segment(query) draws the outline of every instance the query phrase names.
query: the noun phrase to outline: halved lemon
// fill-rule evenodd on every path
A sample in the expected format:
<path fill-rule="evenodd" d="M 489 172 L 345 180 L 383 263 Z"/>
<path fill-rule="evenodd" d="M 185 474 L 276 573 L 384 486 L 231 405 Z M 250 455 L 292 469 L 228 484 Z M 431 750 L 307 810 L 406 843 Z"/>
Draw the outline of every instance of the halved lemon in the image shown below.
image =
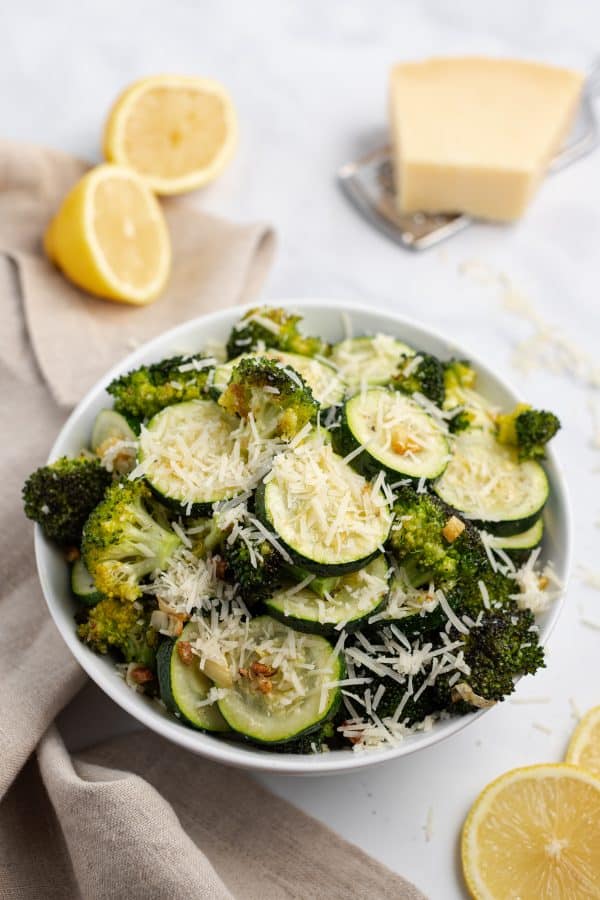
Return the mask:
<path fill-rule="evenodd" d="M 463 828 L 461 850 L 465 878 L 472 896 L 480 900 L 591 900 L 600 897 L 600 781 L 585 771 L 567 764 L 545 764 L 511 770 L 494 781 L 479 795 L 468 815 Z"/>
<path fill-rule="evenodd" d="M 103 164 L 91 170 L 71 189 L 47 229 L 44 239 L 44 247 L 48 256 L 71 281 L 89 292 L 108 299 L 134 304 L 146 304 L 156 298 L 164 287 L 170 271 L 171 257 L 170 240 L 163 213 L 154 195 L 143 180 L 129 169 L 109 164 Z"/>
<path fill-rule="evenodd" d="M 566 758 L 567 762 L 581 767 L 600 779 L 600 705 L 586 712 L 573 733 L 567 751 Z"/>
<path fill-rule="evenodd" d="M 181 193 L 198 188 L 214 180 L 221 172 L 232 156 L 237 143 L 237 119 L 230 96 L 221 85 L 211 80 L 187 76 L 159 75 L 142 79 L 129 86 L 119 97 L 112 108 L 104 131 L 104 152 L 106 159 L 132 168 L 145 179 L 154 192 L 165 195 Z"/>

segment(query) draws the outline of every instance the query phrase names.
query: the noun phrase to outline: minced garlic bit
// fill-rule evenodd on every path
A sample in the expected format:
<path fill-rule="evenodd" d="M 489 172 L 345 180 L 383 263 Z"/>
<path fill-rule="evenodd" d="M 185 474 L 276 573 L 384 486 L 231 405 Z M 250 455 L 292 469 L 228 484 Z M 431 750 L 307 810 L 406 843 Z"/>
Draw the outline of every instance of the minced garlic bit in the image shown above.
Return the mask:
<path fill-rule="evenodd" d="M 495 705 L 496 701 L 487 699 L 475 693 L 469 684 L 462 682 L 458 682 L 453 688 L 451 694 L 451 698 L 453 702 L 463 701 L 476 708 L 484 709 L 489 708 Z"/>
<path fill-rule="evenodd" d="M 138 447 L 138 442 L 124 440 L 113 437 L 109 437 L 97 448 L 96 453 L 100 460 L 102 466 L 109 472 L 114 472 L 120 475 L 128 474 L 134 468 L 135 464 Z"/>
<path fill-rule="evenodd" d="M 398 425 L 393 428 L 391 434 L 391 449 L 399 455 L 419 453 L 423 449 L 422 445 L 415 441 L 404 426 Z"/>
<path fill-rule="evenodd" d="M 449 543 L 453 543 L 464 531 L 466 527 L 464 522 L 456 516 L 452 515 L 447 521 L 442 529 L 442 534 Z"/>

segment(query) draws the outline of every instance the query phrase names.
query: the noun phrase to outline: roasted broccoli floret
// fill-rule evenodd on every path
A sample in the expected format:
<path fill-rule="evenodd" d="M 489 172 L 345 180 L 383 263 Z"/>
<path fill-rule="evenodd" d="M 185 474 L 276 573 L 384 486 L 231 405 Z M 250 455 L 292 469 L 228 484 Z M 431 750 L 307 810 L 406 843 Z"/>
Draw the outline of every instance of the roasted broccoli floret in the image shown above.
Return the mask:
<path fill-rule="evenodd" d="M 377 707 L 377 715 L 382 720 L 393 717 L 399 704 L 403 703 L 402 710 L 399 721 L 409 726 L 422 721 L 428 716 L 441 711 L 445 708 L 447 700 L 433 687 L 426 687 L 415 702 L 414 695 L 418 692 L 426 674 L 413 676 L 413 694 L 405 697 L 408 687 L 408 678 L 405 684 L 401 684 L 389 677 L 382 678 L 378 683 L 383 684 L 386 689 Z M 367 674 L 366 670 L 361 670 L 361 673 Z"/>
<path fill-rule="evenodd" d="M 155 664 L 155 654 L 158 641 L 158 633 L 150 627 L 150 615 L 147 610 L 139 608 L 138 604 L 124 602 L 115 597 L 106 597 L 90 609 L 86 620 L 78 626 L 78 636 L 96 652 L 104 654 L 112 650 L 118 651 L 126 662 L 135 662 L 153 669 Z"/>
<path fill-rule="evenodd" d="M 548 411 L 532 409 L 529 405 L 519 403 L 511 413 L 497 415 L 497 439 L 502 444 L 517 447 L 519 460 L 534 459 L 541 459 L 545 457 L 545 446 L 555 435 L 561 427 L 560 422 L 556 415 Z"/>
<path fill-rule="evenodd" d="M 91 511 L 101 501 L 112 477 L 97 460 L 82 456 L 74 458 L 63 457 L 51 464 L 38 469 L 29 476 L 23 488 L 24 509 L 26 516 L 40 524 L 46 536 L 62 545 L 79 545 L 84 524 Z"/>
<path fill-rule="evenodd" d="M 342 746 L 342 742 L 336 732 L 336 726 L 334 721 L 328 721 L 321 724 L 318 729 L 314 730 L 302 735 L 295 739 L 274 747 L 275 751 L 280 753 L 309 754 L 322 751 L 324 746 L 331 748 Z"/>
<path fill-rule="evenodd" d="M 98 590 L 106 596 L 132 601 L 138 598 L 142 592 L 140 582 L 154 571 L 164 569 L 169 558 L 182 541 L 170 528 L 167 518 L 153 501 L 150 489 L 141 481 L 123 481 L 112 484 L 101 503 L 94 509 L 85 524 L 83 532 L 82 554 L 86 566 Z"/>
<path fill-rule="evenodd" d="M 226 564 L 226 579 L 232 583 L 237 584 L 240 595 L 245 602 L 250 605 L 270 597 L 274 590 L 281 583 L 283 558 L 267 540 L 262 541 L 255 546 L 251 552 L 246 542 L 239 537 L 230 544 L 224 542 L 222 556 Z"/>
<path fill-rule="evenodd" d="M 453 510 L 432 494 L 418 492 L 407 484 L 399 488 L 394 506 L 394 522 L 390 536 L 390 543 L 393 553 L 406 571 L 413 585 L 417 587 L 430 581 L 438 585 L 445 584 L 454 585 L 459 578 L 476 578 L 490 566 L 478 531 L 470 522 L 462 520 Z"/>
<path fill-rule="evenodd" d="M 530 610 L 520 608 L 511 600 L 502 610 L 492 610 L 484 615 L 479 626 L 470 629 L 469 633 L 463 637 L 465 660 L 470 669 L 470 674 L 461 677 L 459 684 L 467 685 L 475 695 L 475 702 L 469 699 L 469 693 L 460 688 L 452 690 L 450 710 L 460 712 L 470 711 L 478 703 L 477 698 L 492 701 L 499 701 L 514 691 L 513 679 L 519 675 L 533 673 L 545 665 L 543 648 L 539 643 L 537 632 L 530 630 L 536 620 Z"/>
<path fill-rule="evenodd" d="M 150 365 L 143 366 L 117 378 L 108 385 L 107 390 L 114 398 L 114 408 L 127 417 L 139 420 L 148 419 L 167 406 L 177 403 L 202 398 L 209 374 L 214 365 L 207 362 L 207 358 L 200 353 L 187 356 L 175 356 Z"/>
<path fill-rule="evenodd" d="M 280 308 L 261 307 L 250 310 L 234 327 L 227 342 L 228 359 L 232 359 L 242 354 L 260 349 L 273 348 L 306 356 L 325 355 L 329 353 L 329 345 L 320 338 L 302 335 L 298 328 L 301 317 Z"/>
<path fill-rule="evenodd" d="M 252 414 L 258 431 L 262 437 L 280 436 L 288 440 L 293 438 L 306 423 L 316 418 L 319 406 L 310 389 L 299 375 L 276 361 L 263 358 L 248 358 L 242 360 L 233 370 L 228 386 L 221 395 L 218 402 L 228 412 L 246 419 Z"/>
<path fill-rule="evenodd" d="M 408 394 L 420 393 L 441 408 L 445 398 L 444 367 L 442 362 L 434 356 L 426 353 L 420 353 L 416 356 L 405 356 L 400 360 L 396 374 L 392 378 L 391 386 L 396 389 Z"/>
<path fill-rule="evenodd" d="M 486 593 L 488 606 L 493 611 L 501 607 L 511 606 L 513 602 L 509 597 L 516 592 L 515 581 L 506 575 L 498 571 L 494 572 L 490 565 L 486 568 L 482 567 L 475 577 L 465 577 L 446 591 L 448 601 L 453 610 L 459 615 L 465 614 L 475 620 L 480 612 L 486 608 L 483 598 L 483 592 Z"/>

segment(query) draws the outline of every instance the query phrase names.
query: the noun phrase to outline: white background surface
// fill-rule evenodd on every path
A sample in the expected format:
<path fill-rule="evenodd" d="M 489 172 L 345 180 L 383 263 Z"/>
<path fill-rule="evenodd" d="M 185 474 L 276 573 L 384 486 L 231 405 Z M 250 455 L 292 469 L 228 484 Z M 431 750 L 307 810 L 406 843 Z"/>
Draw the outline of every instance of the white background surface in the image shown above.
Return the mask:
<path fill-rule="evenodd" d="M 337 166 L 378 142 L 385 127 L 385 76 L 392 61 L 441 53 L 471 52 L 526 56 L 588 68 L 600 48 L 600 9 L 595 3 L 567 0 L 412 2 L 390 0 L 307 2 L 162 2 L 11 2 L 0 8 L 0 81 L 4 135 L 45 144 L 97 159 L 101 123 L 108 106 L 125 83 L 138 76 L 165 70 L 218 77 L 231 89 L 241 118 L 241 144 L 237 158 L 219 182 L 196 197 L 201 206 L 239 221 L 266 220 L 276 227 L 281 243 L 264 298 L 309 295 L 363 300 L 422 319 L 482 353 L 535 403 L 550 406 L 562 417 L 564 428 L 556 443 L 569 477 L 576 523 L 575 561 L 600 571 L 600 452 L 593 448 L 589 401 L 597 392 L 568 377 L 539 369 L 525 377 L 511 362 L 514 345 L 531 334 L 531 326 L 505 309 L 497 282 L 475 277 L 472 259 L 508 275 L 557 329 L 594 357 L 600 334 L 600 152 L 547 182 L 525 219 L 514 228 L 476 227 L 426 255 L 410 255 L 370 229 L 349 207 L 333 181 Z M 265 783 L 413 881 L 436 900 L 463 896 L 455 858 L 461 820 L 478 791 L 494 776 L 513 766 L 560 758 L 575 720 L 570 697 L 583 709 L 600 702 L 600 631 L 581 624 L 582 616 L 600 622 L 600 594 L 573 577 L 566 609 L 551 641 L 547 671 L 521 682 L 515 698 L 545 700 L 537 703 L 506 702 L 447 743 L 361 774 L 317 779 L 262 778 Z M 61 719 L 74 748 L 132 727 L 132 722 L 95 689 L 87 688 Z M 424 830 L 429 815 L 433 829 L 429 841 Z"/>

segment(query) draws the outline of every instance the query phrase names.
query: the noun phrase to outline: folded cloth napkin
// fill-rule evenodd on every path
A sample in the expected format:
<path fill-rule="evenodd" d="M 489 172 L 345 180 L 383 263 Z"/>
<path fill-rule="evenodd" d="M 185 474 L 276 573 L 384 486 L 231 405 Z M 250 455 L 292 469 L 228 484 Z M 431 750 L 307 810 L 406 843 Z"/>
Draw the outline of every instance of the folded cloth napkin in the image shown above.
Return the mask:
<path fill-rule="evenodd" d="M 164 742 L 148 731 L 120 738 L 71 759 L 52 720 L 84 684 L 85 677 L 63 643 L 46 610 L 35 570 L 30 523 L 23 517 L 20 493 L 24 478 L 43 460 L 66 415 L 64 408 L 125 351 L 124 335 L 146 338 L 185 318 L 253 296 L 267 267 L 273 239 L 264 227 L 237 228 L 180 205 L 168 213 L 174 236 L 175 270 L 167 298 L 150 307 L 130 310 L 94 300 L 69 287 L 40 255 L 40 234 L 59 197 L 82 170 L 82 164 L 52 151 L 0 144 L 0 254 L 0 393 L 3 415 L 0 474 L 0 897 L 12 900 L 138 900 L 170 900 L 174 897 L 274 899 L 285 898 L 423 898 L 418 890 L 293 807 L 262 789 L 248 776 L 201 759 Z"/>

